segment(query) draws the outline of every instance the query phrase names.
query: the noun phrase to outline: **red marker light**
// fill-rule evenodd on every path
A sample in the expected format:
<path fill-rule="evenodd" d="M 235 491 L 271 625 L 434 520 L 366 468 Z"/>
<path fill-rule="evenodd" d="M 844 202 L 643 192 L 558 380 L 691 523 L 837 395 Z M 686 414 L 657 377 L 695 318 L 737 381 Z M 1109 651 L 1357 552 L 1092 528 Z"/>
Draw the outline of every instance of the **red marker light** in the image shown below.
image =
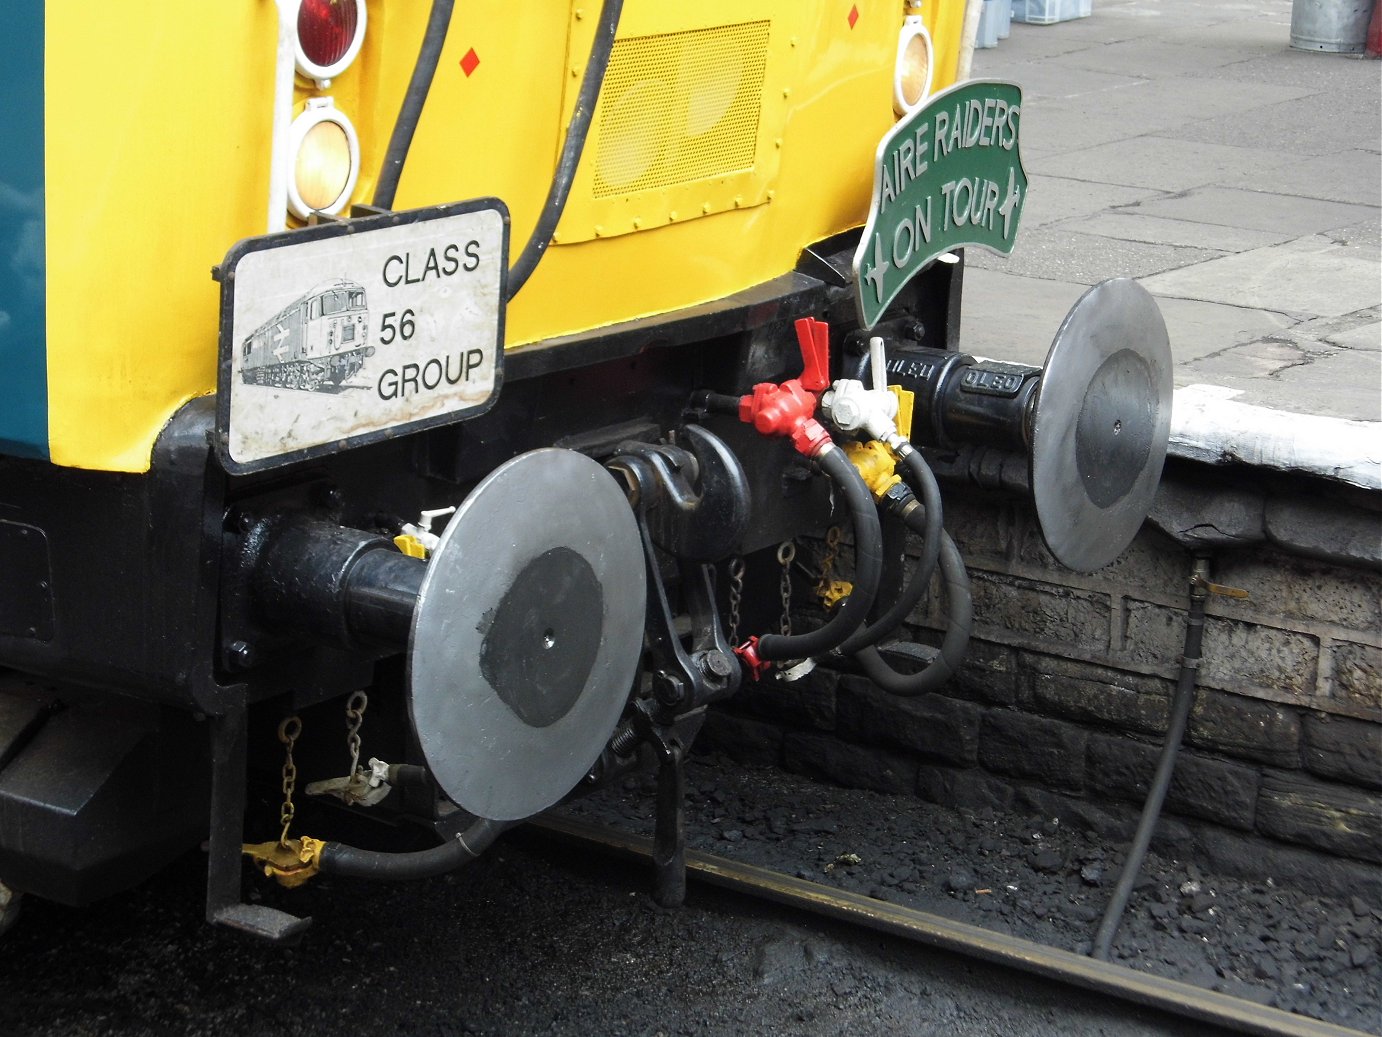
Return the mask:
<path fill-rule="evenodd" d="M 344 71 L 358 53 L 363 38 L 366 22 L 366 14 L 363 0 L 300 0 L 297 19 L 298 67 L 304 75 L 321 81 L 330 79 Z"/>

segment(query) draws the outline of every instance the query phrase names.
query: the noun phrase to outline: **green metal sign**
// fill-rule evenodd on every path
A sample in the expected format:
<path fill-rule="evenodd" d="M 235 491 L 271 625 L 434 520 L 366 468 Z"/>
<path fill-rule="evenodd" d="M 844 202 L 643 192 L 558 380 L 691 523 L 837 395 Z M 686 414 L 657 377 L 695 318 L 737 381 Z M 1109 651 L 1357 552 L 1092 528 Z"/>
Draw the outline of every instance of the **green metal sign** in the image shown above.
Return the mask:
<path fill-rule="evenodd" d="M 870 216 L 853 263 L 859 314 L 864 327 L 872 327 L 892 300 L 915 274 L 946 252 L 965 245 L 983 246 L 1002 255 L 1012 251 L 1028 185 L 1019 151 L 1019 119 L 1022 103 L 1021 90 L 1015 83 L 983 80 L 966 82 L 945 91 L 902 120 L 879 143 Z"/>

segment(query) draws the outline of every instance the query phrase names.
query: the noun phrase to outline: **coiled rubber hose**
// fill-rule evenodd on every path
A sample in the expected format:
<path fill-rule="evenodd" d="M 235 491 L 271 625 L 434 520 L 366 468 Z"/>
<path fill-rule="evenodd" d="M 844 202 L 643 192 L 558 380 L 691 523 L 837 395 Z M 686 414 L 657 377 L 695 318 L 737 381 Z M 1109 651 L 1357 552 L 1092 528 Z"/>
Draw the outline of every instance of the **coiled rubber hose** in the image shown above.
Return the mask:
<path fill-rule="evenodd" d="M 963 657 L 972 631 L 973 615 L 972 600 L 968 577 L 958 550 L 950 536 L 942 531 L 939 560 L 947 599 L 947 616 L 949 623 L 938 656 L 919 672 L 909 675 L 900 674 L 883 659 L 876 648 L 871 646 L 861 649 L 855 656 L 867 676 L 886 692 L 896 695 L 910 697 L 937 689 L 956 672 Z"/>
<path fill-rule="evenodd" d="M 916 510 L 908 513 L 908 526 L 922 537 L 921 555 L 909 581 L 896 601 L 871 624 L 861 627 L 840 646 L 840 653 L 851 654 L 876 643 L 879 639 L 898 627 L 921 599 L 932 580 L 940 553 L 942 529 L 942 513 L 940 493 L 935 477 L 919 451 L 912 449 L 901 458 L 906 483 L 921 500 L 924 515 L 920 523 L 915 521 Z"/>
<path fill-rule="evenodd" d="M 608 65 L 624 0 L 604 0 L 584 75 L 549 192 L 538 220 L 522 252 L 508 273 L 508 296 L 511 300 L 519 293 L 536 268 L 549 244 L 562 215 L 585 143 Z"/>
<path fill-rule="evenodd" d="M 842 450 L 834 447 L 817 457 L 817 463 L 842 494 L 851 516 L 855 548 L 855 578 L 853 592 L 840 603 L 833 616 L 817 629 L 800 635 L 765 635 L 758 642 L 758 656 L 765 660 L 803 659 L 833 650 L 853 634 L 864 622 L 876 596 L 882 573 L 881 528 L 871 494 L 858 472 Z"/>
<path fill-rule="evenodd" d="M 454 0 L 434 0 L 417 60 L 389 141 L 373 199 L 373 206 L 383 209 L 392 209 L 402 170 L 437 67 L 453 11 Z"/>
<path fill-rule="evenodd" d="M 463 832 L 436 847 L 421 851 L 395 853 L 365 850 L 338 843 L 327 843 L 321 852 L 320 869 L 322 873 L 375 880 L 400 881 L 433 877 L 447 873 L 479 857 L 503 831 L 518 822 L 479 819 Z"/>

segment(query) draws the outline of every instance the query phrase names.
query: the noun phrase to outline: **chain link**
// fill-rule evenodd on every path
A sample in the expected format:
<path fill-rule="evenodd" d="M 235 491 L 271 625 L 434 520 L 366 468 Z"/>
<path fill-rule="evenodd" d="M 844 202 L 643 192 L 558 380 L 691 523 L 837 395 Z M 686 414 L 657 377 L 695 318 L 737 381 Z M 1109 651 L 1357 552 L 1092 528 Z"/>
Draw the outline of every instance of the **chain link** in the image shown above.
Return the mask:
<path fill-rule="evenodd" d="M 744 584 L 745 562 L 740 555 L 730 559 L 728 567 L 729 579 L 728 603 L 729 609 L 729 640 L 732 645 L 739 645 L 740 611 Z"/>
<path fill-rule="evenodd" d="M 351 759 L 348 776 L 352 776 L 357 772 L 361 746 L 361 740 L 358 732 L 362 724 L 365 711 L 368 705 L 368 695 L 362 690 L 352 694 L 347 704 L 346 711 L 348 735 L 347 744 Z"/>
<path fill-rule="evenodd" d="M 780 631 L 783 636 L 790 636 L 792 631 L 791 618 L 791 588 L 790 573 L 791 565 L 795 558 L 796 550 L 794 540 L 785 540 L 778 546 L 776 558 L 781 567 L 780 586 L 780 594 L 782 606 L 782 613 L 780 621 Z"/>
<path fill-rule="evenodd" d="M 833 567 L 838 554 L 843 535 L 841 526 L 833 526 L 828 529 L 825 540 L 826 548 L 821 562 L 820 577 L 815 588 L 818 596 L 824 598 L 829 595 L 831 587 Z"/>
<path fill-rule="evenodd" d="M 286 846 L 289 830 L 295 816 L 295 807 L 293 800 L 297 775 L 297 771 L 293 757 L 294 745 L 302 730 L 301 718 L 294 714 L 282 720 L 278 727 L 278 739 L 285 747 L 285 760 L 282 772 L 282 790 L 284 798 L 280 814 L 281 832 L 279 841 L 280 845 Z"/>

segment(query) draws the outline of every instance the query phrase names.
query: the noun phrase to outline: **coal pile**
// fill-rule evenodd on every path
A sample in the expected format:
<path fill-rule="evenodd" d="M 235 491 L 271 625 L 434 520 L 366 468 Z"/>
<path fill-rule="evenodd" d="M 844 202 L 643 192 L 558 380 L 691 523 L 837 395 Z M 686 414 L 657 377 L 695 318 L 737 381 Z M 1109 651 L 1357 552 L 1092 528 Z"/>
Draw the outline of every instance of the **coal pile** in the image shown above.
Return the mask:
<path fill-rule="evenodd" d="M 958 812 L 904 796 L 837 788 L 772 769 L 752 769 L 713 757 L 695 757 L 687 765 L 688 843 L 695 848 L 1080 953 L 1086 953 L 1123 862 L 1123 846 L 1059 822 L 994 811 Z M 1246 881 L 1153 852 L 1146 862 L 1113 948 L 1112 961 L 1368 1032 L 1382 1033 L 1382 905 L 1370 894 L 1328 898 L 1271 880 Z M 635 776 L 569 808 L 579 816 L 651 835 L 654 812 L 654 780 Z"/>

